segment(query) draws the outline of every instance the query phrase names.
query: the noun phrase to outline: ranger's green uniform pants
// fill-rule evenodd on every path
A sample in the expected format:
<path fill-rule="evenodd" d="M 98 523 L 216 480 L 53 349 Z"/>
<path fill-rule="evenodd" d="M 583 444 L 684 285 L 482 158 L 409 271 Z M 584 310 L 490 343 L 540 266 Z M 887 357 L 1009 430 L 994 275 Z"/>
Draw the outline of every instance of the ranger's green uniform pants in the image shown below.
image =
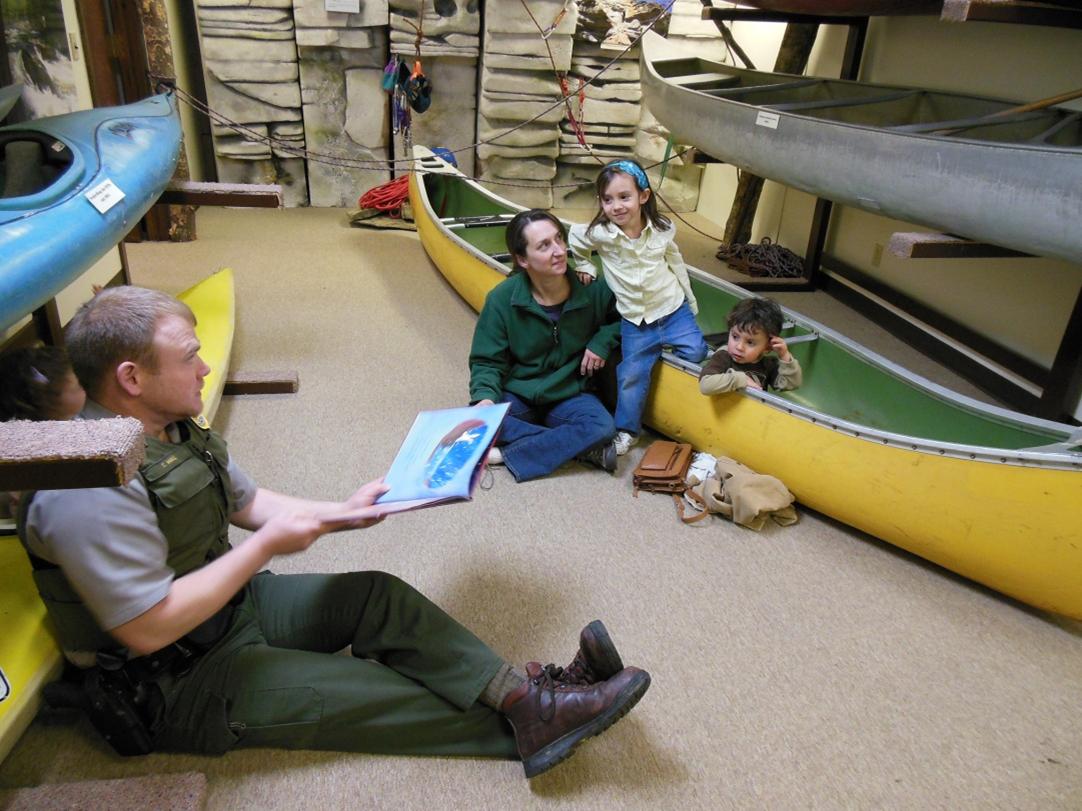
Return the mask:
<path fill-rule="evenodd" d="M 326 575 L 263 575 L 253 578 L 225 636 L 184 675 L 158 679 L 166 700 L 165 718 L 154 734 L 157 749 L 217 754 L 234 747 L 260 746 L 380 753 L 517 757 L 512 728 L 497 712 L 475 701 L 503 663 L 487 646 L 411 586 L 381 571 Z"/>

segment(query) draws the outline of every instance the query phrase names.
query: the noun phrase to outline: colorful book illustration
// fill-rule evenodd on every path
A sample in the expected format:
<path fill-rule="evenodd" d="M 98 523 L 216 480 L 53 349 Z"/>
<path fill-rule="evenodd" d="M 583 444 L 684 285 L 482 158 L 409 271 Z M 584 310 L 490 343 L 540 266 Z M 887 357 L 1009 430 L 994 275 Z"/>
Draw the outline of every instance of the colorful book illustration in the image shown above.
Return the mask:
<path fill-rule="evenodd" d="M 495 405 L 464 407 L 420 412 L 414 422 L 384 479 L 390 490 L 375 501 L 383 513 L 395 512 L 471 498 L 484 466 L 485 459 L 496 438 L 500 426 L 509 408 L 509 403 Z"/>

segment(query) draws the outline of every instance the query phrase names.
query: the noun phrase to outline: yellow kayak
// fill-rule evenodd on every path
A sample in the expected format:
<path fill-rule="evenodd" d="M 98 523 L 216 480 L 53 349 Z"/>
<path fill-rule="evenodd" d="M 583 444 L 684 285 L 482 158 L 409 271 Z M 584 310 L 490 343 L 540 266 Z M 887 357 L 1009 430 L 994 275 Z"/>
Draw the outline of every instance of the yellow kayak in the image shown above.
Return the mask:
<path fill-rule="evenodd" d="M 29 561 L 17 537 L 0 537 L 0 694 L 0 761 L 5 757 L 32 719 L 40 704 L 42 686 L 58 674 L 62 665 L 62 656 L 53 637 L 45 611 L 32 580 Z M 234 330 L 234 288 L 232 270 L 219 271 L 177 296 L 191 307 L 197 318 L 197 335 L 202 345 L 201 356 L 212 367 L 204 386 L 204 417 L 212 421 L 219 403 L 227 374 Z"/>

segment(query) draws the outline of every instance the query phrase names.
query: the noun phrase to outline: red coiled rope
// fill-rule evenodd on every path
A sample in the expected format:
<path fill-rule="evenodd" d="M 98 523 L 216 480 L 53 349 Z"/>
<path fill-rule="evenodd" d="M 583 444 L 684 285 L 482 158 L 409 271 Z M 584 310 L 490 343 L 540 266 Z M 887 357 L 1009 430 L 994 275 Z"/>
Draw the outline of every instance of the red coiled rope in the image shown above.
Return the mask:
<path fill-rule="evenodd" d="M 385 213 L 390 217 L 395 218 L 401 217 L 401 207 L 408 197 L 408 175 L 404 175 L 387 183 L 373 188 L 364 193 L 359 199 L 358 204 L 361 209 L 375 209 Z"/>

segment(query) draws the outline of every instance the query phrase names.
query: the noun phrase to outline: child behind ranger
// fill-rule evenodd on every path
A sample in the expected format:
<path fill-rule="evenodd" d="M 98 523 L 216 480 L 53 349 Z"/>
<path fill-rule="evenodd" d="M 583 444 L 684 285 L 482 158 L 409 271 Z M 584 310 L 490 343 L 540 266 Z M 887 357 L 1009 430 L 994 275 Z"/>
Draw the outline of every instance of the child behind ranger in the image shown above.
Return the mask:
<path fill-rule="evenodd" d="M 706 395 L 722 394 L 747 388 L 760 389 L 793 390 L 802 384 L 802 369 L 780 336 L 783 324 L 783 317 L 779 305 L 772 300 L 763 298 L 748 298 L 740 301 L 731 311 L 727 319 L 729 329 L 727 345 L 717 350 L 703 367 L 700 376 L 700 391 Z M 767 354 L 772 350 L 777 356 Z"/>
<path fill-rule="evenodd" d="M 0 422 L 12 420 L 30 420 L 35 421 L 72 419 L 82 410 L 85 400 L 85 393 L 75 376 L 65 351 L 56 347 L 41 346 L 13 350 L 0 355 Z M 0 518 L 9 518 L 16 502 L 16 494 L 0 492 Z"/>
<path fill-rule="evenodd" d="M 589 284 L 595 272 L 589 254 L 596 249 L 621 317 L 622 360 L 616 368 L 618 396 L 614 418 L 617 432 L 614 444 L 618 455 L 625 455 L 638 439 L 653 368 L 666 345 L 680 358 L 697 363 L 705 357 L 708 347 L 695 319 L 698 307 L 680 251 L 674 241 L 675 230 L 668 218 L 659 213 L 646 173 L 637 162 L 625 159 L 611 162 L 603 168 L 596 182 L 599 211 L 589 225 L 573 225 L 569 232 L 569 245 L 578 263 L 577 270 L 582 284 Z"/>

